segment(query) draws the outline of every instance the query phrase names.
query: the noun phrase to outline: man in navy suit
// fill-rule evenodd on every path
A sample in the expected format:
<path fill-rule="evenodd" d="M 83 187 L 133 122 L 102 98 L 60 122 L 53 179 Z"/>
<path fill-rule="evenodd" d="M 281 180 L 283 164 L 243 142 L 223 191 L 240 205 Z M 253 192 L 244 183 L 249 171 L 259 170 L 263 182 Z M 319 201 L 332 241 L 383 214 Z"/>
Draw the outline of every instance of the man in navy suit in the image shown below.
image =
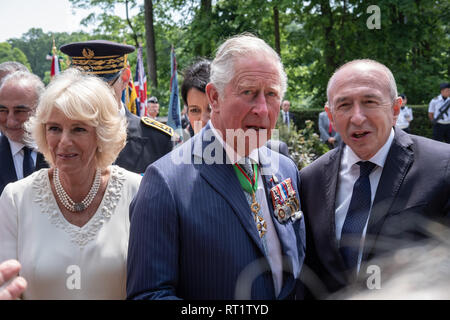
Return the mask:
<path fill-rule="evenodd" d="M 44 85 L 40 79 L 36 75 L 23 71 L 17 71 L 6 76 L 2 81 L 0 85 L 0 129 L 3 133 L 0 137 L 0 194 L 8 183 L 16 181 L 35 171 L 48 166 L 45 161 L 42 155 L 31 147 L 25 145 L 24 138 L 25 131 L 23 126 L 36 107 L 40 95 L 44 89 Z"/>
<path fill-rule="evenodd" d="M 325 108 L 330 120 L 344 142 L 300 171 L 301 180 L 300 191 L 302 208 L 304 212 L 307 234 L 307 253 L 302 278 L 313 296 L 321 298 L 350 284 L 366 286 L 374 270 L 373 259 L 379 259 L 400 249 L 417 245 L 428 238 L 437 222 L 447 225 L 450 211 L 450 145 L 406 133 L 395 126 L 402 100 L 398 96 L 394 77 L 387 67 L 373 60 L 354 60 L 339 68 L 330 79 L 327 87 L 328 103 Z M 392 275 L 393 270 L 380 270 L 381 291 L 383 287 L 383 274 Z"/>
<path fill-rule="evenodd" d="M 127 295 L 129 299 L 293 299 L 305 251 L 305 230 L 297 192 L 298 172 L 294 163 L 279 153 L 271 151 L 264 145 L 276 123 L 282 98 L 286 88 L 286 77 L 279 56 L 261 39 L 248 35 L 241 35 L 228 39 L 219 49 L 211 67 L 211 81 L 205 88 L 212 111 L 211 119 L 201 132 L 184 144 L 148 167 L 138 192 L 130 207 L 130 236 L 128 256 Z"/>

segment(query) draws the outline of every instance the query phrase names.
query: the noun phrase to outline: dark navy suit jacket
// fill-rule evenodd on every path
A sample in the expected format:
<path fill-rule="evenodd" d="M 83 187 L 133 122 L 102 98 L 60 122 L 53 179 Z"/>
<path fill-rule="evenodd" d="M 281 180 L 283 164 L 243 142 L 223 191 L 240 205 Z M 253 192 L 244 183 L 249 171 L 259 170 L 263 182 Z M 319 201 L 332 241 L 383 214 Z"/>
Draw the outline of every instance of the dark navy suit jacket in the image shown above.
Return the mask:
<path fill-rule="evenodd" d="M 427 224 L 431 218 L 447 225 L 450 214 L 450 145 L 421 137 L 407 134 L 402 130 L 395 128 L 394 140 L 388 153 L 372 206 L 368 224 L 360 273 L 361 282 L 367 275 L 367 267 L 372 259 L 378 259 L 406 245 L 412 245 L 418 241 L 426 239 L 429 234 L 426 229 Z M 340 254 L 335 232 L 335 205 L 338 182 L 338 176 L 344 143 L 339 148 L 333 149 L 300 171 L 301 182 L 300 189 L 300 199 L 305 217 L 307 232 L 307 253 L 302 278 L 305 277 L 305 282 L 313 296 L 320 297 L 336 291 L 348 285 L 349 281 L 342 256 Z M 314 272 L 306 274 L 306 269 Z"/>
<path fill-rule="evenodd" d="M 9 142 L 5 135 L 1 135 L 0 138 L 0 195 L 3 190 L 8 183 L 18 181 L 17 177 L 13 159 Z M 35 170 L 39 170 L 42 168 L 47 168 L 48 166 L 43 157 L 42 154 L 38 153 L 37 156 Z"/>
<path fill-rule="evenodd" d="M 274 216 L 269 191 L 273 184 L 272 175 L 263 175 L 270 212 L 280 241 L 284 263 L 283 285 L 280 294 L 276 297 L 270 269 L 247 201 L 231 164 L 211 163 L 206 155 L 217 156 L 218 162 L 227 161 L 224 149 L 211 133 L 208 124 L 202 131 L 184 144 L 148 167 L 138 192 L 130 207 L 130 235 L 128 256 L 127 295 L 129 299 L 232 299 L 236 298 L 261 299 L 280 299 L 293 298 L 297 283 L 296 279 L 303 262 L 305 250 L 305 232 L 303 219 L 281 225 Z M 298 172 L 292 161 L 281 155 L 262 146 L 260 154 L 261 170 L 274 173 L 279 182 L 291 176 L 296 191 L 298 183 Z M 243 290 L 236 294 L 237 286 L 244 285 L 248 281 L 253 284 L 248 291 Z M 276 174 L 271 165 L 280 167 Z M 256 280 L 251 276 L 252 272 L 256 273 Z"/>

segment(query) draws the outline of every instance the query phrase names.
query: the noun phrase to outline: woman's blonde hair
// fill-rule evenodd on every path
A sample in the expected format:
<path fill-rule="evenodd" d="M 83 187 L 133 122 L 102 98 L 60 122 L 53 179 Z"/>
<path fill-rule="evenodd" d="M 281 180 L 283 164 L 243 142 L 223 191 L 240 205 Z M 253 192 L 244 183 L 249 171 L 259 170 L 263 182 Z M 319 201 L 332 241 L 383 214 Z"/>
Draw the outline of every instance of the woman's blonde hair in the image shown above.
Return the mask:
<path fill-rule="evenodd" d="M 71 67 L 53 79 L 40 98 L 35 115 L 31 117 L 27 125 L 38 148 L 50 165 L 54 166 L 54 162 L 50 153 L 46 137 L 46 123 L 50 115 L 55 108 L 62 112 L 65 116 L 72 120 L 79 120 L 95 128 L 97 137 L 97 146 L 96 155 L 97 165 L 103 169 L 114 162 L 120 152 L 126 144 L 126 133 L 127 127 L 125 118 L 120 116 L 117 104 L 112 89 L 98 77 L 86 74 Z"/>

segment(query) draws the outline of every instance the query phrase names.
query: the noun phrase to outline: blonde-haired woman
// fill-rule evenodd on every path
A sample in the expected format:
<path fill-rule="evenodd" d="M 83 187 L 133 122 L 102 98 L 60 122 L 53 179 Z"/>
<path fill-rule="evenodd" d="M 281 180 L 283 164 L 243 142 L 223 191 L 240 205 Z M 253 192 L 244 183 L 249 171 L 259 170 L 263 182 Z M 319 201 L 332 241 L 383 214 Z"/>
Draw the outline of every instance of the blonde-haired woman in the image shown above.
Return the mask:
<path fill-rule="evenodd" d="M 0 260 L 17 259 L 22 265 L 20 275 L 26 279 L 28 286 L 22 297 L 26 299 L 122 299 L 126 297 L 126 263 L 129 229 L 128 207 L 139 187 L 141 177 L 112 164 L 126 143 L 126 124 L 118 112 L 111 88 L 101 80 L 71 68 L 53 80 L 41 97 L 35 116 L 31 118 L 28 126 L 39 149 L 50 165 L 50 169 L 43 169 L 20 181 L 7 185 L 0 198 Z"/>

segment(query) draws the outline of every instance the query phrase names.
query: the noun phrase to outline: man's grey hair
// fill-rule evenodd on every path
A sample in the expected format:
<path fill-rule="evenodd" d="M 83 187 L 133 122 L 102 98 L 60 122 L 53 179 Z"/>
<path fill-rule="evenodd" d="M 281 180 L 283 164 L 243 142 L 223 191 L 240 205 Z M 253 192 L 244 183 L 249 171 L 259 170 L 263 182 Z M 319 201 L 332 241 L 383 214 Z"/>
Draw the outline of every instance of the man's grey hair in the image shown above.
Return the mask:
<path fill-rule="evenodd" d="M 26 66 L 21 63 L 14 61 L 5 61 L 7 62 L 0 63 L 0 81 L 9 74 L 15 72 L 20 71 L 24 71 L 29 72 L 28 68 Z"/>
<path fill-rule="evenodd" d="M 45 86 L 41 79 L 38 76 L 27 71 L 17 71 L 7 75 L 0 83 L 0 91 L 9 83 L 14 83 L 14 85 L 18 87 L 30 89 L 34 91 L 36 98 L 39 98 L 43 92 L 45 88 Z"/>
<path fill-rule="evenodd" d="M 287 77 L 283 65 L 279 56 L 265 41 L 249 33 L 245 33 L 230 38 L 223 43 L 217 50 L 215 58 L 211 64 L 211 69 L 210 80 L 221 95 L 223 95 L 225 87 L 231 80 L 234 76 L 235 72 L 234 68 L 234 64 L 238 58 L 245 57 L 251 58 L 254 55 L 264 55 L 273 59 L 276 63 L 279 74 L 281 89 L 281 98 L 283 98 L 287 85 Z"/>
<path fill-rule="evenodd" d="M 327 89 L 328 106 L 330 101 L 330 89 L 331 85 L 335 79 L 336 74 L 341 70 L 347 67 L 358 64 L 366 64 L 371 65 L 377 68 L 381 71 L 385 73 L 385 74 L 388 79 L 388 83 L 391 101 L 394 102 L 398 95 L 396 83 L 395 79 L 391 71 L 388 67 L 381 63 L 374 60 L 368 59 L 357 59 L 346 63 L 337 69 L 333 74 L 328 82 Z"/>

